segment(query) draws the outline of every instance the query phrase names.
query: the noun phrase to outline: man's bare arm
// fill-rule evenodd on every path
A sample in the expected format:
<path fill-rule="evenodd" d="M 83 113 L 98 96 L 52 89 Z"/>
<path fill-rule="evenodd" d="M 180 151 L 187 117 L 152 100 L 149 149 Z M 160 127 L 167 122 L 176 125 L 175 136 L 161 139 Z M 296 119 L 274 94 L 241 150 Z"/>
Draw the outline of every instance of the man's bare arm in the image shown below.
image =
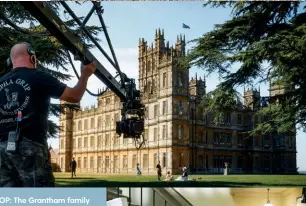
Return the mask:
<path fill-rule="evenodd" d="M 79 103 L 83 96 L 87 86 L 88 78 L 94 73 L 96 69 L 96 65 L 95 63 L 91 63 L 91 64 L 84 66 L 82 65 L 81 77 L 75 87 L 72 88 L 68 87 L 67 86 L 60 98 L 62 100 L 72 103 Z"/>
<path fill-rule="evenodd" d="M 78 82 L 75 87 L 72 88 L 68 87 L 67 86 L 60 98 L 62 100 L 72 103 L 79 103 L 82 98 L 87 86 L 88 78 L 88 77 L 81 76 Z"/>

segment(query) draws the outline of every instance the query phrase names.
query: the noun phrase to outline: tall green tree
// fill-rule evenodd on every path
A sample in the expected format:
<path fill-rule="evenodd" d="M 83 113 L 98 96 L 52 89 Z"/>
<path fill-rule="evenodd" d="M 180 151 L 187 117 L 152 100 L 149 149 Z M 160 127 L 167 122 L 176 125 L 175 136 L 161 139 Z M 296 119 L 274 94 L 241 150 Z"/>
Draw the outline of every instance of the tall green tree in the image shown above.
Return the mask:
<path fill-rule="evenodd" d="M 48 72 L 61 81 L 65 81 L 70 80 L 72 76 L 62 72 L 67 71 L 70 66 L 69 55 L 61 43 L 48 31 L 17 2 L 0 2 L 0 69 L 0 77 L 11 70 L 6 67 L 6 61 L 9 56 L 11 47 L 18 42 L 29 42 L 33 47 L 36 52 L 38 60 L 38 69 L 40 69 Z M 68 19 L 64 22 L 74 31 L 81 35 L 81 36 L 87 46 L 92 49 L 93 45 L 89 43 L 89 39 L 80 32 L 79 31 L 76 22 Z M 57 133 L 60 128 L 51 120 L 49 120 L 49 128 L 48 137 L 57 137 Z M 61 112 L 63 112 L 62 106 L 58 104 L 52 104 L 50 108 L 50 115 L 59 116 Z M 97 36 L 102 30 L 100 27 L 94 26 L 87 26 L 87 28 L 95 37 L 98 42 Z M 49 2 L 49 5 L 52 6 L 58 15 L 65 15 L 59 12 L 59 2 Z M 72 107 L 68 105 L 64 105 L 64 107 Z M 81 16 L 80 19 L 84 19 Z M 29 25 L 28 27 L 24 25 Z"/>
<path fill-rule="evenodd" d="M 232 18 L 224 23 L 216 25 L 214 29 L 201 37 L 192 41 L 195 45 L 187 56 L 183 62 L 188 66 L 197 66 L 209 73 L 219 73 L 222 82 L 212 91 L 205 96 L 206 111 L 214 112 L 216 122 L 235 109 L 239 96 L 237 88 L 263 82 L 280 85 L 288 89 L 286 93 L 277 97 L 278 100 L 269 98 L 269 105 L 256 112 L 259 116 L 268 116 L 269 120 L 258 125 L 253 132 L 259 131 L 264 133 L 273 131 L 284 132 L 294 131 L 297 124 L 306 130 L 306 17 L 306 7 L 304 2 L 255 2 L 207 2 L 203 6 L 220 7 L 232 7 Z"/>

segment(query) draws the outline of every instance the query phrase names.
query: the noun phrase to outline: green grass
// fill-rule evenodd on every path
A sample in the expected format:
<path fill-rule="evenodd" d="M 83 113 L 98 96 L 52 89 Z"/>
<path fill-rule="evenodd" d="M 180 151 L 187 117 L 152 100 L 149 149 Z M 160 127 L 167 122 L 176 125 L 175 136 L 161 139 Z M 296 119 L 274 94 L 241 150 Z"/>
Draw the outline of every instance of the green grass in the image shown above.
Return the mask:
<path fill-rule="evenodd" d="M 116 186 L 125 187 L 194 187 L 262 187 L 295 187 L 306 186 L 306 175 L 230 175 L 226 176 L 222 175 L 190 175 L 189 179 L 190 178 L 194 178 L 198 180 L 195 181 L 185 182 L 171 181 L 173 182 L 158 182 L 156 175 L 145 175 L 138 177 L 134 175 L 112 175 L 90 174 L 77 174 L 77 177 L 72 179 L 70 177 L 70 173 L 54 173 L 56 179 L 56 183 L 57 187 L 118 187 Z M 174 176 L 175 178 L 178 176 Z"/>

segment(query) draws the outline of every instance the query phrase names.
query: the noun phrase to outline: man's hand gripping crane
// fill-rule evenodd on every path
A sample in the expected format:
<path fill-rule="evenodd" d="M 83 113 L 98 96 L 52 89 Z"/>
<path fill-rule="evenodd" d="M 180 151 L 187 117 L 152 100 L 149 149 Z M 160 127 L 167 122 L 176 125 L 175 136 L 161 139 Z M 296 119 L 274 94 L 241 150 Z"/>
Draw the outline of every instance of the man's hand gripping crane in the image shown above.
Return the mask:
<path fill-rule="evenodd" d="M 80 27 L 80 30 L 88 36 L 88 37 L 103 54 L 114 67 L 117 71 L 121 81 L 118 82 L 93 55 L 86 47 L 79 35 L 72 32 L 58 16 L 54 10 L 48 4 L 48 2 L 33 1 L 27 2 L 21 1 L 20 4 L 28 11 L 54 36 L 73 54 L 76 60 L 80 60 L 83 64 L 87 64 L 93 61 L 97 61 L 97 68 L 95 75 L 109 88 L 120 98 L 123 105 L 121 112 L 121 121 L 118 121 L 116 127 L 116 133 L 126 138 L 135 138 L 137 141 L 141 136 L 144 130 L 144 106 L 140 101 L 140 91 L 136 89 L 135 79 L 128 78 L 125 74 L 121 72 L 104 22 L 102 17 L 103 9 L 99 2 L 92 1 L 93 6 L 82 23 L 65 1 L 60 2 L 64 8 L 77 23 Z M 96 10 L 98 16 L 110 48 L 114 61 L 111 59 L 86 28 L 85 26 L 89 19 Z"/>

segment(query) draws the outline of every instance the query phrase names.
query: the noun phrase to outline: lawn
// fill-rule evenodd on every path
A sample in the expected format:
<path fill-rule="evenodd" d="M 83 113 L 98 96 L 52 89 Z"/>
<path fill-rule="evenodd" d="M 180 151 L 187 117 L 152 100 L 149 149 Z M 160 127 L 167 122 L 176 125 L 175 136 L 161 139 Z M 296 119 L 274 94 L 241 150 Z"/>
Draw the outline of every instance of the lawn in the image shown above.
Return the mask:
<path fill-rule="evenodd" d="M 156 175 L 145 175 L 138 177 L 134 175 L 112 175 L 90 174 L 77 174 L 76 178 L 71 179 L 69 173 L 54 173 L 56 180 L 57 187 L 118 187 L 116 186 L 125 187 L 187 187 L 256 187 L 268 187 L 266 186 L 275 187 L 295 187 L 306 186 L 306 175 L 230 175 L 226 176 L 222 175 L 190 175 L 190 178 L 194 178 L 198 180 L 194 181 L 186 182 L 158 182 Z"/>

